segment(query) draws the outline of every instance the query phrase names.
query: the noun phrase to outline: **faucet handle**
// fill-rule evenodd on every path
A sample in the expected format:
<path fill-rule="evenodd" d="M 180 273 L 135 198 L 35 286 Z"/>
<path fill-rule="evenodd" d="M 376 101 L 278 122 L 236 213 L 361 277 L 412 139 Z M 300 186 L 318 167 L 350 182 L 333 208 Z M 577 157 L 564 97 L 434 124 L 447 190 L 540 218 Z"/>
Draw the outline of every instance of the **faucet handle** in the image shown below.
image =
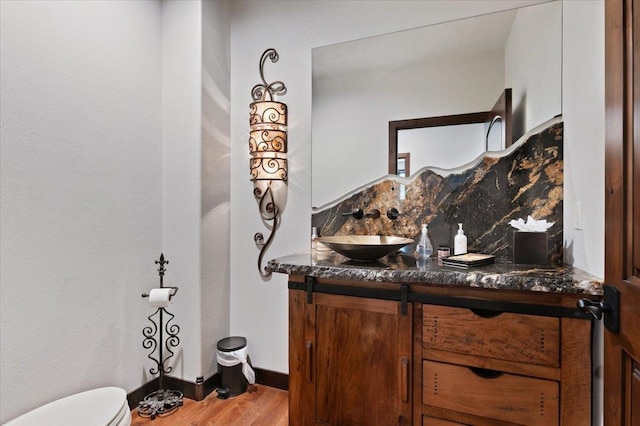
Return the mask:
<path fill-rule="evenodd" d="M 357 208 L 350 212 L 342 213 L 341 212 L 341 216 L 352 216 L 356 219 L 359 220 L 363 218 L 364 217 L 364 213 L 362 210 L 362 209 Z"/>
<path fill-rule="evenodd" d="M 402 214 L 394 207 L 387 209 L 386 216 L 391 220 L 395 220 Z"/>

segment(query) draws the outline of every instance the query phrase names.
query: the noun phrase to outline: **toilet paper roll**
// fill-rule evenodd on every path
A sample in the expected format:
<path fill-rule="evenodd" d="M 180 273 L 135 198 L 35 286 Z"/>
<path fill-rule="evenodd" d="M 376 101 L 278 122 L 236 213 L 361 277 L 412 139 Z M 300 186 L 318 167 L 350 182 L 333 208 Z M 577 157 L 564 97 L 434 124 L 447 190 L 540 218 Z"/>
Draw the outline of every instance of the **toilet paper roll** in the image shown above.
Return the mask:
<path fill-rule="evenodd" d="M 170 295 L 172 288 L 153 288 L 149 293 L 149 303 L 150 307 L 154 308 L 167 307 L 171 302 Z"/>

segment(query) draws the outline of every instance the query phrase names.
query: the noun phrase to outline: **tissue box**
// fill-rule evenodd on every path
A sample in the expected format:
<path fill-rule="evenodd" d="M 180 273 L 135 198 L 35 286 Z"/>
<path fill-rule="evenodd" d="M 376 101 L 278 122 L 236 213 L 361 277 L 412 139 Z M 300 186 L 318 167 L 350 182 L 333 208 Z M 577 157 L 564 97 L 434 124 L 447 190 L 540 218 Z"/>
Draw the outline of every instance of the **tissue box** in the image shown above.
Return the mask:
<path fill-rule="evenodd" d="M 514 232 L 513 243 L 513 262 L 517 264 L 548 264 L 547 236 L 547 232 L 532 232 L 518 231 Z"/>

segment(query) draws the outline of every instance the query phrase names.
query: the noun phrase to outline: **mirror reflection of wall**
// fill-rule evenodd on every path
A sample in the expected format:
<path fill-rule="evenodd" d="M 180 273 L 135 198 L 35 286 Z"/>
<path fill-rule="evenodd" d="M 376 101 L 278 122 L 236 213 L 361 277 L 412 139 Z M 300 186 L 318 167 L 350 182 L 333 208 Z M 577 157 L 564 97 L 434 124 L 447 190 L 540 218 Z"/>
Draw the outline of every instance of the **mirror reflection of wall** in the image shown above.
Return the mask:
<path fill-rule="evenodd" d="M 410 176 L 410 160 L 411 156 L 410 152 L 400 152 L 397 156 L 397 164 L 398 176 L 405 177 Z"/>
<path fill-rule="evenodd" d="M 397 175 L 401 177 L 408 177 L 411 173 L 410 164 L 411 152 L 399 152 L 397 155 Z M 398 192 L 400 201 L 406 199 L 406 185 L 400 183 Z"/>
<path fill-rule="evenodd" d="M 513 88 L 513 105 L 520 127 L 514 138 L 561 112 L 561 3 L 556 1 L 371 38 L 313 49 L 312 140 L 312 206 L 318 207 L 331 202 L 352 190 L 385 175 L 388 169 L 388 123 L 393 120 L 484 111 L 495 102 L 496 95 L 508 87 Z M 431 163 L 422 163 L 412 157 L 412 173 Z M 459 157 L 458 166 L 469 161 L 457 152 L 452 155 L 451 164 Z"/>
<path fill-rule="evenodd" d="M 485 148 L 484 137 L 486 129 L 483 123 L 430 127 L 415 129 L 406 129 L 398 132 L 398 151 L 410 153 L 414 164 L 421 164 L 444 169 L 451 169 L 471 162 L 484 152 Z"/>

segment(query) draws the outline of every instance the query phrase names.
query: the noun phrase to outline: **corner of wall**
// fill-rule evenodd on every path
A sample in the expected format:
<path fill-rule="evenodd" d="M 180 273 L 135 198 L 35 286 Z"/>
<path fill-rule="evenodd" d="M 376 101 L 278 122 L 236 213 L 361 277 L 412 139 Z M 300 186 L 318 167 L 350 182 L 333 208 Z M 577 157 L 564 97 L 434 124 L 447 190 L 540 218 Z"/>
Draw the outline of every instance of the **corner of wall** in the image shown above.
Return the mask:
<path fill-rule="evenodd" d="M 201 260 L 200 271 L 202 287 L 200 303 L 202 328 L 201 341 L 202 363 L 201 369 L 205 379 L 216 373 L 217 365 L 215 356 L 217 341 L 229 335 L 230 327 L 230 173 L 230 4 L 226 2 L 202 2 L 202 158 L 201 207 Z"/>

